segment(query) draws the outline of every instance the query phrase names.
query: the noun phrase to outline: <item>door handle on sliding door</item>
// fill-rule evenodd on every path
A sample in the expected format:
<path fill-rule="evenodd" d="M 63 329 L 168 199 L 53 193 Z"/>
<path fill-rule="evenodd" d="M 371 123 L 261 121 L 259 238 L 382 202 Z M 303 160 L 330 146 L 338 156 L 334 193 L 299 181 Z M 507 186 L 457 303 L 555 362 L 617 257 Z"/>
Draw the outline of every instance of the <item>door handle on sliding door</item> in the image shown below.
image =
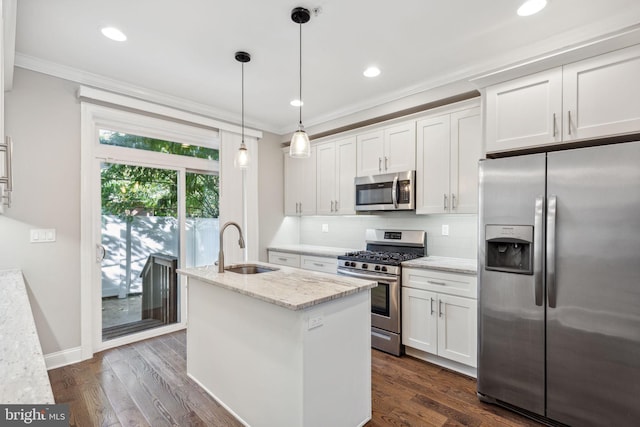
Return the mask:
<path fill-rule="evenodd" d="M 546 266 L 546 277 L 548 304 L 551 309 L 556 307 L 557 292 L 556 275 L 556 227 L 557 205 L 557 197 L 554 195 L 548 197 L 547 219 Z"/>
<path fill-rule="evenodd" d="M 543 302 L 543 273 L 542 269 L 543 247 L 543 222 L 544 200 L 544 196 L 537 196 L 535 202 L 534 227 L 534 235 L 533 248 L 534 252 L 533 257 L 533 262 L 534 296 L 536 306 L 542 306 Z"/>

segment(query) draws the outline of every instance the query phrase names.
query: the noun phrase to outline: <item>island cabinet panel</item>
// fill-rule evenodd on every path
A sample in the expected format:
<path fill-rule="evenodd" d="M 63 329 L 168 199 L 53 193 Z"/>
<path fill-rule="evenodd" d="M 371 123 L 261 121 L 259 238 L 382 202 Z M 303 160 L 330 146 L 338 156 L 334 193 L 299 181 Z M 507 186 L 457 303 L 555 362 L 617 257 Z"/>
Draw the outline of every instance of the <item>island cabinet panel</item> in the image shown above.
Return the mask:
<path fill-rule="evenodd" d="M 289 309 L 218 286 L 189 276 L 189 322 L 187 332 L 187 373 L 222 405 L 246 425 L 266 427 L 287 427 L 362 426 L 371 418 L 370 292 L 366 290 L 298 310 Z"/>

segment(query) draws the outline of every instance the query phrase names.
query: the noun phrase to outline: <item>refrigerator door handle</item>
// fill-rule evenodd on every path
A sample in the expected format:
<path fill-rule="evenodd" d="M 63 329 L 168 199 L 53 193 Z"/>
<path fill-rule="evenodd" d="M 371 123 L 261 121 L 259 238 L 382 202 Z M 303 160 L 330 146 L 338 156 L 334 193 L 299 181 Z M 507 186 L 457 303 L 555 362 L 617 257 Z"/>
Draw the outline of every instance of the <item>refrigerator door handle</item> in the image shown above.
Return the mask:
<path fill-rule="evenodd" d="M 534 251 L 533 258 L 534 292 L 535 302 L 536 306 L 543 306 L 543 274 L 542 269 L 543 247 L 543 222 L 544 200 L 544 196 L 537 196 L 535 202 L 534 231 L 534 240 L 533 245 Z"/>
<path fill-rule="evenodd" d="M 556 256 L 555 252 L 556 240 L 556 225 L 557 203 L 557 197 L 553 195 L 548 198 L 547 217 L 547 232 L 546 253 L 547 257 L 546 264 L 546 278 L 548 301 L 549 308 L 556 308 L 556 295 L 557 291 L 556 286 L 556 270 L 555 266 Z"/>

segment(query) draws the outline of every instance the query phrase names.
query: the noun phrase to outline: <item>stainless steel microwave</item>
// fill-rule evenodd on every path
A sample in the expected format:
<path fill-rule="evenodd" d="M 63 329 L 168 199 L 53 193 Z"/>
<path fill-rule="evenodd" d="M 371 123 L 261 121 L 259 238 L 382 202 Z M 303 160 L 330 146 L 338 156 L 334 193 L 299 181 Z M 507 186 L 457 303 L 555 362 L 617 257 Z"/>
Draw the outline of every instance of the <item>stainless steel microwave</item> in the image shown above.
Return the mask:
<path fill-rule="evenodd" d="M 355 178 L 355 211 L 382 211 L 405 210 L 415 210 L 415 171 L 408 171 L 406 172 L 375 175 Z"/>

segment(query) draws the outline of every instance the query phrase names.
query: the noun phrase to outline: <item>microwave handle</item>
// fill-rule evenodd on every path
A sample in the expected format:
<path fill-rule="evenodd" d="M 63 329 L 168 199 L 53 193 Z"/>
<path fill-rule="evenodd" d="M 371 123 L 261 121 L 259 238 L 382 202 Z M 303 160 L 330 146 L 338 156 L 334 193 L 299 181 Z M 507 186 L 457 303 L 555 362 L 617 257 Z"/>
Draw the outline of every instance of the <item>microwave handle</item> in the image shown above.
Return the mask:
<path fill-rule="evenodd" d="M 397 186 L 398 188 L 398 176 L 396 175 L 393 180 L 392 189 L 392 198 L 395 210 L 396 209 L 398 208 L 398 191 Z"/>

